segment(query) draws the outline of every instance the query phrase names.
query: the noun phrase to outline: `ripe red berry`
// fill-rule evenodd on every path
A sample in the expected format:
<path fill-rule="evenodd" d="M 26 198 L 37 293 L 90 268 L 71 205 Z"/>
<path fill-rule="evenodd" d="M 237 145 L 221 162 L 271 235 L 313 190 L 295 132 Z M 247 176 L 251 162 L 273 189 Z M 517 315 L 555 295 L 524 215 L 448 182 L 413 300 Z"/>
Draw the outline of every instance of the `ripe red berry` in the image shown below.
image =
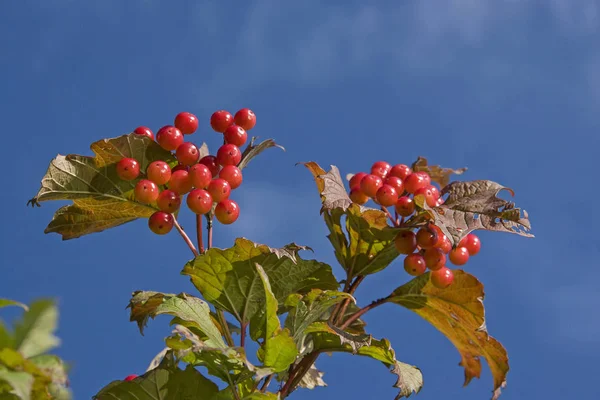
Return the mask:
<path fill-rule="evenodd" d="M 194 133 L 197 129 L 199 124 L 198 118 L 194 114 L 187 112 L 181 112 L 175 117 L 174 122 L 174 126 L 178 129 L 184 134 L 190 134 Z"/>
<path fill-rule="evenodd" d="M 213 200 L 209 192 L 203 189 L 193 189 L 188 195 L 186 201 L 188 208 L 193 212 L 200 215 L 207 214 L 212 208 Z"/>
<path fill-rule="evenodd" d="M 148 165 L 146 172 L 148 179 L 154 182 L 158 185 L 164 185 L 170 180 L 171 176 L 171 169 L 167 163 L 163 161 L 154 161 Z"/>
<path fill-rule="evenodd" d="M 389 176 L 394 176 L 399 178 L 403 180 L 404 181 L 412 172 L 411 168 L 406 165 L 402 164 L 397 164 L 392 167 L 390 171 Z"/>
<path fill-rule="evenodd" d="M 436 234 L 432 233 L 431 231 L 426 228 L 420 228 L 416 235 L 417 244 L 424 249 L 435 247 L 438 242 L 441 238 Z"/>
<path fill-rule="evenodd" d="M 140 165 L 136 159 L 132 158 L 122 158 L 116 165 L 116 171 L 118 176 L 123 180 L 128 181 L 136 179 L 139 175 L 140 171 Z"/>
<path fill-rule="evenodd" d="M 385 207 L 395 205 L 398 199 L 398 193 L 394 187 L 390 185 L 383 184 L 376 192 L 376 199 L 379 204 Z"/>
<path fill-rule="evenodd" d="M 220 110 L 215 112 L 211 115 L 210 122 L 211 127 L 217 132 L 221 133 L 225 132 L 226 129 L 233 124 L 234 120 L 233 116 L 228 111 L 224 110 Z"/>
<path fill-rule="evenodd" d="M 157 132 L 156 139 L 160 146 L 164 149 L 170 151 L 176 150 L 184 141 L 183 135 L 180 130 L 173 126 L 168 125 L 163 127 Z"/>
<path fill-rule="evenodd" d="M 423 171 L 419 171 L 421 172 L 415 172 L 420 175 L 421 175 L 427 184 L 428 185 L 432 184 L 431 183 L 431 178 L 429 174 Z"/>
<path fill-rule="evenodd" d="M 150 216 L 148 223 L 149 227 L 154 234 L 163 235 L 168 233 L 172 230 L 174 223 L 174 219 L 172 214 L 161 211 L 157 211 Z"/>
<path fill-rule="evenodd" d="M 442 234 L 442 240 L 439 240 L 435 247 L 439 248 L 443 253 L 448 254 L 452 249 L 452 244 L 446 235 Z"/>
<path fill-rule="evenodd" d="M 172 168 L 172 173 L 177 171 L 180 170 L 189 171 L 189 166 L 188 166 L 181 164 L 177 164 L 176 166 Z"/>
<path fill-rule="evenodd" d="M 243 108 L 236 112 L 235 117 L 235 123 L 243 128 L 247 131 L 251 130 L 256 124 L 256 117 L 255 113 L 251 110 L 247 108 Z"/>
<path fill-rule="evenodd" d="M 219 178 L 212 180 L 208 186 L 207 190 L 210 194 L 214 202 L 220 202 L 228 198 L 230 194 L 231 189 L 230 185 L 226 180 Z"/>
<path fill-rule="evenodd" d="M 242 155 L 240 149 L 236 146 L 232 144 L 224 144 L 218 149 L 216 157 L 218 164 L 222 166 L 231 165 L 238 165 L 241 160 Z"/>
<path fill-rule="evenodd" d="M 454 279 L 454 275 L 451 269 L 445 267 L 441 268 L 431 272 L 430 279 L 431 283 L 438 289 L 442 289 L 446 288 L 451 285 Z"/>
<path fill-rule="evenodd" d="M 420 189 L 428 185 L 428 184 L 424 176 L 420 173 L 413 173 L 407 176 L 404 181 L 404 185 L 405 189 L 408 193 L 414 194 Z"/>
<path fill-rule="evenodd" d="M 157 199 L 159 195 L 159 189 L 157 185 L 153 182 L 146 179 L 141 179 L 136 185 L 134 189 L 134 195 L 136 200 L 141 203 L 148 204 L 154 203 Z"/>
<path fill-rule="evenodd" d="M 401 179 L 397 177 L 393 176 L 389 176 L 384 180 L 384 184 L 386 184 L 394 187 L 399 195 L 403 193 L 404 191 L 404 185 Z"/>
<path fill-rule="evenodd" d="M 378 190 L 383 185 L 383 181 L 381 177 L 374 175 L 367 175 L 361 180 L 360 185 L 361 191 L 371 198 L 375 198 Z"/>
<path fill-rule="evenodd" d="M 205 189 L 210 183 L 212 179 L 212 174 L 209 168 L 203 164 L 199 163 L 190 167 L 188 173 L 193 187 L 201 189 Z"/>
<path fill-rule="evenodd" d="M 169 213 L 173 213 L 179 209 L 181 204 L 181 199 L 180 195 L 176 192 L 172 190 L 166 190 L 162 191 L 159 195 L 157 199 L 157 205 L 160 210 Z"/>
<path fill-rule="evenodd" d="M 154 140 L 154 135 L 152 131 L 152 130 L 147 127 L 143 126 L 138 126 L 134 131 L 134 133 L 140 135 L 145 136 L 151 139 L 152 140 Z"/>
<path fill-rule="evenodd" d="M 359 185 L 355 185 L 350 191 L 349 196 L 352 202 L 362 205 L 368 202 L 369 198 L 366 194 L 363 193 Z"/>
<path fill-rule="evenodd" d="M 170 189 L 176 192 L 180 195 L 183 195 L 189 192 L 192 188 L 192 182 L 189 176 L 188 170 L 180 169 L 172 171 L 172 175 L 168 185 Z"/>
<path fill-rule="evenodd" d="M 412 215 L 415 210 L 415 205 L 413 199 L 407 196 L 401 196 L 397 201 L 395 207 L 395 209 L 399 216 L 406 217 Z"/>
<path fill-rule="evenodd" d="M 132 374 L 133 375 L 129 375 L 123 380 L 127 382 L 129 381 L 133 381 L 132 380 L 138 377 L 138 375 Z"/>
<path fill-rule="evenodd" d="M 378 176 L 383 179 L 387 178 L 392 168 L 390 164 L 384 161 L 377 161 L 372 165 L 371 170 L 371 174 L 374 175 Z"/>
<path fill-rule="evenodd" d="M 423 255 L 427 266 L 431 271 L 437 270 L 445 266 L 446 262 L 446 256 L 441 249 L 435 247 L 424 250 Z"/>
<path fill-rule="evenodd" d="M 431 185 L 427 185 L 427 186 L 421 188 L 417 190 L 414 194 L 416 196 L 422 195 L 425 199 L 426 204 L 430 207 L 435 207 L 437 203 L 437 201 L 439 197 L 439 192 L 435 187 Z"/>
<path fill-rule="evenodd" d="M 471 233 L 466 236 L 459 242 L 459 246 L 465 247 L 468 251 L 470 256 L 476 255 L 480 250 L 481 246 L 481 242 L 479 238 L 479 237 L 474 234 Z"/>
<path fill-rule="evenodd" d="M 239 147 L 243 146 L 247 140 L 247 134 L 244 128 L 240 126 L 234 124 L 229 126 L 224 133 L 224 139 L 226 143 L 229 143 Z"/>
<path fill-rule="evenodd" d="M 453 264 L 458 266 L 466 264 L 468 261 L 470 256 L 469 252 L 466 247 L 458 247 L 456 248 L 451 250 L 449 254 L 449 258 L 452 263 Z"/>
<path fill-rule="evenodd" d="M 208 155 L 200 159 L 199 163 L 207 166 L 209 169 L 211 173 L 212 177 L 216 177 L 219 173 L 220 167 L 215 156 L 211 155 Z"/>
<path fill-rule="evenodd" d="M 230 199 L 225 199 L 217 204 L 215 211 L 215 216 L 217 220 L 221 223 L 226 225 L 234 222 L 238 219 L 240 210 L 238 204 L 234 201 Z"/>
<path fill-rule="evenodd" d="M 352 188 L 359 186 L 363 178 L 368 175 L 364 172 L 359 172 L 351 177 L 349 181 L 349 187 Z"/>
<path fill-rule="evenodd" d="M 417 245 L 415 234 L 411 231 L 402 231 L 397 234 L 394 243 L 396 248 L 400 254 L 409 254 L 413 253 L 416 249 Z"/>
<path fill-rule="evenodd" d="M 198 162 L 200 154 L 198 149 L 196 145 L 190 142 L 184 142 L 177 148 L 176 153 L 176 157 L 179 162 L 184 165 L 190 166 L 195 164 Z"/>
<path fill-rule="evenodd" d="M 417 253 L 413 253 L 406 256 L 404 260 L 404 268 L 407 273 L 413 276 L 417 276 L 421 275 L 426 272 L 426 262 L 423 256 Z"/>
<path fill-rule="evenodd" d="M 220 174 L 219 172 L 219 177 L 225 180 L 229 183 L 232 190 L 238 188 L 242 184 L 243 178 L 241 170 L 237 166 L 231 165 L 227 165 L 221 169 Z"/>

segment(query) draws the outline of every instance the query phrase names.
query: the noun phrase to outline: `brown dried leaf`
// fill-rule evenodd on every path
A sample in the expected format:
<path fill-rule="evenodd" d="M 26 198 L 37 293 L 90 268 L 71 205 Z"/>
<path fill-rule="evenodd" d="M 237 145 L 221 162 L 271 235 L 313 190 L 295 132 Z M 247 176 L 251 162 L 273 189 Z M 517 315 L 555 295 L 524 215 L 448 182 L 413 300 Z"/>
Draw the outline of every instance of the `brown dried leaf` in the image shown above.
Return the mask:
<path fill-rule="evenodd" d="M 268 139 L 262 142 L 257 145 L 254 144 L 257 138 L 258 137 L 252 137 L 251 142 L 244 151 L 242 155 L 242 158 L 238 166 L 240 170 L 246 167 L 252 159 L 265 150 L 272 147 L 277 147 L 285 151 L 284 147 L 275 143 L 274 139 Z"/>
<path fill-rule="evenodd" d="M 446 186 L 450 181 L 450 176 L 453 174 L 460 175 L 467 171 L 467 168 L 453 169 L 448 168 L 444 168 L 438 165 L 433 166 L 428 164 L 427 158 L 419 156 L 417 160 L 413 163 L 412 167 L 413 171 L 420 172 L 427 172 L 430 176 L 433 181 L 438 183 L 442 188 Z"/>

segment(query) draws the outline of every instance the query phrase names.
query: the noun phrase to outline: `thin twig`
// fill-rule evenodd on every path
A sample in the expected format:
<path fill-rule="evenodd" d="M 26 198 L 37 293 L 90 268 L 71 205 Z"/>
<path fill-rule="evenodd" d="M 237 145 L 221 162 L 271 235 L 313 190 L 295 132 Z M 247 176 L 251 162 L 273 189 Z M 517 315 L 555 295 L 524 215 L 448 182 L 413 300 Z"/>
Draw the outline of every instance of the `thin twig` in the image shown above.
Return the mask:
<path fill-rule="evenodd" d="M 262 393 L 264 393 L 267 389 L 269 385 L 272 380 L 274 375 L 272 374 L 270 375 L 268 375 L 263 382 L 263 383 L 259 390 Z"/>
<path fill-rule="evenodd" d="M 202 215 L 198 214 L 196 216 L 196 221 L 197 241 L 198 249 L 200 254 L 202 254 L 206 251 L 204 249 L 203 238 L 202 219 Z"/>
<path fill-rule="evenodd" d="M 381 305 L 386 303 L 388 301 L 388 297 L 382 298 L 374 301 L 370 304 L 361 309 L 349 317 L 339 328 L 343 330 L 349 326 L 356 320 L 369 311 Z"/>
<path fill-rule="evenodd" d="M 319 351 L 314 351 L 307 354 L 296 366 L 292 371 L 288 377 L 288 379 L 283 387 L 279 392 L 282 399 L 286 398 L 295 388 L 295 387 L 304 375 L 310 368 L 318 357 L 320 353 Z"/>
<path fill-rule="evenodd" d="M 178 223 L 177 219 L 174 218 L 174 224 L 176 228 L 179 232 L 190 249 L 194 255 L 194 256 L 198 256 L 198 252 L 193 243 L 189 237 Z"/>
<path fill-rule="evenodd" d="M 338 311 L 336 319 L 335 324 L 341 323 L 348 307 L 352 299 L 344 299 L 340 308 Z M 351 295 L 356 291 L 356 290 L 360 284 L 366 277 L 363 275 L 359 275 L 349 286 L 347 290 L 344 291 Z"/>
<path fill-rule="evenodd" d="M 229 347 L 234 347 L 235 345 L 224 314 L 223 310 L 217 308 L 216 311 L 218 320 L 223 329 L 223 333 L 225 337 L 226 342 Z"/>
<path fill-rule="evenodd" d="M 381 206 L 381 210 L 385 213 L 390 220 L 394 226 L 398 226 L 396 219 L 392 216 L 387 207 L 383 206 Z"/>

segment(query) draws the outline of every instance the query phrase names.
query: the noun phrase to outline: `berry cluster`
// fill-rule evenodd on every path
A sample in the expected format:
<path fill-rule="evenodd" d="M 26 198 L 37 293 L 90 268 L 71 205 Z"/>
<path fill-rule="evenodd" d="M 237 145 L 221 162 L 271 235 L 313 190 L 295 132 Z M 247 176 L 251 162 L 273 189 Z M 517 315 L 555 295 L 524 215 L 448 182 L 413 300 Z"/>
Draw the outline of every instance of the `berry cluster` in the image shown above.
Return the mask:
<path fill-rule="evenodd" d="M 379 205 L 387 214 L 395 226 L 402 227 L 406 218 L 412 216 L 417 210 L 417 206 L 414 200 L 414 196 L 423 196 L 423 201 L 430 207 L 440 206 L 445 201 L 440 195 L 440 189 L 433 183 L 429 174 L 423 171 L 414 171 L 408 166 L 403 164 L 391 165 L 384 161 L 377 161 L 372 165 L 370 173 L 360 172 L 351 177 L 349 183 L 351 201 L 361 205 L 365 204 L 370 200 Z M 481 245 L 479 238 L 472 233 L 463 238 L 455 249 L 449 240 L 439 227 L 430 223 L 415 232 L 408 230 L 401 231 L 396 237 L 394 243 L 399 253 L 406 255 L 404 262 L 404 269 L 412 276 L 422 275 L 428 268 L 431 272 L 430 278 L 433 285 L 439 288 L 445 288 L 451 285 L 454 279 L 454 275 L 451 269 L 446 266 L 448 260 L 453 264 L 458 266 L 466 264 L 469 258 L 479 252 Z M 395 218 L 391 215 L 387 207 L 393 206 L 395 210 Z"/>
<path fill-rule="evenodd" d="M 149 164 L 142 179 L 138 181 L 134 189 L 135 200 L 141 203 L 155 205 L 159 210 L 149 217 L 149 227 L 154 233 L 163 235 L 171 231 L 175 223 L 173 215 L 180 208 L 183 196 L 187 194 L 186 203 L 191 211 L 200 215 L 209 213 L 213 208 L 216 219 L 223 224 L 231 224 L 238 219 L 240 210 L 238 204 L 230 198 L 231 191 L 239 187 L 243 180 L 241 171 L 238 166 L 242 158 L 242 152 L 239 148 L 247 142 L 247 132 L 256 125 L 256 115 L 249 109 L 245 108 L 238 111 L 235 115 L 223 110 L 214 112 L 210 119 L 210 124 L 215 131 L 223 134 L 224 142 L 215 155 L 207 155 L 201 158 L 199 149 L 194 143 L 184 140 L 185 135 L 193 134 L 198 128 L 198 118 L 193 114 L 183 111 L 175 117 L 174 124 L 162 127 L 156 134 L 156 140 L 163 149 L 174 152 L 179 164 L 172 168 L 164 161 L 155 161 Z M 137 179 L 142 173 L 138 160 L 131 158 L 123 158 L 116 165 L 117 174 L 121 179 L 129 181 Z M 152 130 L 141 125 L 133 132 L 155 140 Z"/>

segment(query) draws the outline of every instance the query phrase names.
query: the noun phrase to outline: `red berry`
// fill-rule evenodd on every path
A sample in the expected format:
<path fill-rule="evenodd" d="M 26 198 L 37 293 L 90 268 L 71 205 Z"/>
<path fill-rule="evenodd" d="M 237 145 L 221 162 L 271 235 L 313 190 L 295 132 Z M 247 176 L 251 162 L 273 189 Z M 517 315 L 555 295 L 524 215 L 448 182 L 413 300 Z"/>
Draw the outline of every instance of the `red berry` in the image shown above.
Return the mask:
<path fill-rule="evenodd" d="M 404 185 L 401 179 L 397 177 L 393 176 L 389 176 L 384 180 L 384 184 L 386 184 L 394 187 L 399 195 L 403 193 L 404 191 Z"/>
<path fill-rule="evenodd" d="M 216 177 L 219 173 L 220 167 L 215 156 L 211 155 L 208 155 L 200 159 L 199 163 L 207 166 L 209 169 L 211 173 L 212 177 Z"/>
<path fill-rule="evenodd" d="M 234 124 L 229 126 L 224 133 L 224 139 L 226 143 L 229 143 L 239 147 L 243 146 L 247 140 L 247 134 L 244 128 L 240 126 Z"/>
<path fill-rule="evenodd" d="M 181 164 L 177 164 L 176 166 L 172 168 L 172 173 L 179 170 L 189 171 L 189 166 L 188 166 Z"/>
<path fill-rule="evenodd" d="M 417 245 L 415 234 L 411 231 L 402 231 L 397 234 L 394 243 L 396 248 L 400 254 L 409 254 L 413 253 L 416 249 Z"/>
<path fill-rule="evenodd" d="M 118 176 L 123 180 L 128 181 L 136 179 L 139 175 L 140 171 L 140 166 L 137 160 L 133 158 L 123 158 L 116 164 L 116 171 Z"/>
<path fill-rule="evenodd" d="M 201 189 L 205 189 L 210 183 L 212 179 L 212 174 L 209 168 L 203 164 L 199 163 L 190 167 L 188 173 L 193 187 Z"/>
<path fill-rule="evenodd" d="M 192 188 L 192 182 L 190 178 L 187 170 L 180 169 L 178 170 L 174 170 L 168 185 L 170 189 L 176 192 L 181 195 L 188 193 Z"/>
<path fill-rule="evenodd" d="M 179 162 L 184 165 L 190 166 L 195 164 L 198 162 L 200 154 L 197 146 L 190 142 L 184 142 L 177 148 L 176 152 L 176 156 Z"/>
<path fill-rule="evenodd" d="M 440 239 L 438 235 L 431 232 L 426 228 L 420 228 L 416 235 L 417 244 L 422 248 L 425 249 L 434 247 Z"/>
<path fill-rule="evenodd" d="M 405 190 L 409 193 L 413 194 L 420 189 L 428 185 L 428 184 L 424 176 L 420 173 L 412 173 L 404 180 L 404 184 Z"/>
<path fill-rule="evenodd" d="M 193 212 L 200 215 L 207 214 L 212 208 L 213 200 L 209 192 L 203 189 L 194 189 L 188 194 L 186 202 L 189 209 Z"/>
<path fill-rule="evenodd" d="M 145 136 L 151 139 L 152 140 L 154 140 L 154 135 L 152 131 L 152 130 L 147 127 L 143 126 L 138 126 L 134 131 L 134 133 L 140 135 Z"/>
<path fill-rule="evenodd" d="M 439 193 L 435 187 L 431 185 L 427 185 L 427 186 L 421 188 L 417 190 L 414 194 L 416 196 L 420 195 L 424 197 L 425 199 L 426 204 L 430 207 L 435 207 L 437 203 L 437 201 L 439 197 Z M 437 192 L 437 197 L 436 195 Z"/>
<path fill-rule="evenodd" d="M 431 183 L 431 178 L 429 174 L 423 171 L 419 171 L 421 172 L 415 172 L 418 174 L 422 176 L 425 181 L 426 181 L 427 185 L 430 185 Z"/>
<path fill-rule="evenodd" d="M 400 216 L 405 217 L 412 215 L 415 210 L 415 206 L 414 201 L 410 197 L 404 196 L 400 197 L 396 203 L 395 207 L 396 211 Z"/>
<path fill-rule="evenodd" d="M 453 271 L 446 267 L 441 268 L 431 272 L 430 279 L 431 283 L 437 288 L 442 289 L 446 288 L 451 285 L 454 279 Z"/>
<path fill-rule="evenodd" d="M 423 256 L 417 253 L 413 253 L 406 256 L 404 260 L 404 268 L 407 273 L 413 276 L 417 276 L 421 275 L 426 272 L 426 262 Z"/>
<path fill-rule="evenodd" d="M 218 149 L 216 157 L 217 161 L 221 166 L 232 165 L 238 165 L 241 160 L 242 154 L 239 148 L 232 144 L 224 144 Z"/>
<path fill-rule="evenodd" d="M 481 246 L 481 243 L 479 237 L 474 234 L 471 233 L 466 236 L 459 242 L 459 246 L 465 247 L 468 251 L 470 256 L 476 255 L 480 250 Z"/>
<path fill-rule="evenodd" d="M 390 171 L 389 176 L 394 176 L 399 178 L 403 180 L 404 181 L 412 172 L 411 168 L 406 165 L 402 164 L 397 164 L 392 167 Z"/>
<path fill-rule="evenodd" d="M 359 186 L 363 178 L 368 175 L 369 174 L 367 174 L 363 172 L 359 172 L 351 177 L 349 181 L 349 187 L 352 188 Z"/>
<path fill-rule="evenodd" d="M 383 179 L 387 178 L 392 168 L 390 164 L 384 161 L 377 161 L 372 165 L 371 170 L 371 174 L 374 175 L 378 176 Z"/>
<path fill-rule="evenodd" d="M 132 374 L 133 375 L 129 375 L 123 380 L 127 382 L 129 381 L 133 381 L 132 380 L 138 377 L 138 375 Z"/>
<path fill-rule="evenodd" d="M 458 247 L 456 248 L 451 250 L 449 254 L 449 258 L 452 263 L 453 264 L 458 266 L 466 264 L 468 262 L 470 255 L 468 249 L 465 247 Z"/>
<path fill-rule="evenodd" d="M 431 271 L 437 270 L 445 266 L 446 262 L 446 256 L 441 249 L 433 247 L 435 248 L 430 248 L 425 250 L 423 255 L 427 266 Z"/>
<path fill-rule="evenodd" d="M 389 185 L 384 184 L 376 191 L 376 199 L 379 204 L 385 207 L 395 205 L 398 199 L 398 193 L 394 187 Z"/>
<path fill-rule="evenodd" d="M 184 141 L 183 135 L 180 130 L 173 126 L 168 125 L 163 127 L 157 132 L 156 139 L 160 146 L 164 149 L 170 151 L 176 150 Z"/>
<path fill-rule="evenodd" d="M 190 134 L 194 133 L 197 129 L 199 124 L 198 118 L 194 114 L 187 112 L 180 112 L 175 118 L 174 122 L 174 126 L 178 129 L 184 134 Z"/>
<path fill-rule="evenodd" d="M 362 205 L 368 202 L 369 198 L 361 189 L 360 186 L 356 185 L 350 191 L 350 192 L 349 196 L 352 201 L 353 202 Z"/>
<path fill-rule="evenodd" d="M 247 131 L 251 130 L 256 124 L 256 117 L 255 113 L 251 110 L 247 108 L 243 108 L 236 112 L 235 117 L 235 123 L 243 128 Z"/>
<path fill-rule="evenodd" d="M 361 191 L 371 198 L 375 198 L 378 190 L 383 185 L 383 181 L 381 177 L 374 175 L 367 175 L 361 180 L 360 185 Z"/>
<path fill-rule="evenodd" d="M 174 223 L 174 219 L 172 214 L 161 211 L 158 211 L 150 216 L 148 223 L 149 227 L 154 234 L 163 235 L 168 233 L 172 230 Z"/>
<path fill-rule="evenodd" d="M 153 182 L 146 179 L 141 179 L 136 185 L 134 189 L 134 195 L 136 200 L 141 203 L 148 204 L 154 203 L 157 199 L 159 195 L 159 189 L 157 185 Z"/>
<path fill-rule="evenodd" d="M 219 178 L 212 180 L 208 186 L 207 190 L 211 195 L 214 202 L 220 202 L 230 197 L 231 186 L 226 180 Z"/>
<path fill-rule="evenodd" d="M 158 185 L 164 185 L 170 180 L 171 176 L 171 169 L 167 163 L 163 161 L 154 161 L 148 165 L 146 172 L 148 179 L 154 182 Z"/>
<path fill-rule="evenodd" d="M 452 244 L 446 235 L 442 234 L 442 240 L 438 241 L 438 242 L 435 247 L 439 248 L 441 250 L 446 254 L 448 254 L 452 249 Z"/>
<path fill-rule="evenodd" d="M 213 113 L 210 119 L 210 124 L 213 129 L 217 132 L 221 133 L 225 132 L 226 129 L 233 124 L 234 120 L 233 116 L 228 111 L 224 110 L 220 110 Z"/>
<path fill-rule="evenodd" d="M 215 216 L 217 220 L 221 223 L 226 225 L 234 222 L 238 219 L 240 210 L 238 204 L 234 201 L 230 199 L 225 199 L 217 204 L 215 211 Z"/>
<path fill-rule="evenodd" d="M 243 178 L 241 170 L 237 166 L 231 165 L 227 165 L 221 169 L 220 174 L 219 172 L 219 177 L 225 180 L 229 183 L 232 190 L 238 188 L 242 184 Z"/>
<path fill-rule="evenodd" d="M 162 191 L 159 195 L 157 199 L 157 205 L 160 210 L 169 213 L 173 213 L 179 209 L 181 204 L 181 198 L 178 193 L 172 190 L 166 190 Z"/>

